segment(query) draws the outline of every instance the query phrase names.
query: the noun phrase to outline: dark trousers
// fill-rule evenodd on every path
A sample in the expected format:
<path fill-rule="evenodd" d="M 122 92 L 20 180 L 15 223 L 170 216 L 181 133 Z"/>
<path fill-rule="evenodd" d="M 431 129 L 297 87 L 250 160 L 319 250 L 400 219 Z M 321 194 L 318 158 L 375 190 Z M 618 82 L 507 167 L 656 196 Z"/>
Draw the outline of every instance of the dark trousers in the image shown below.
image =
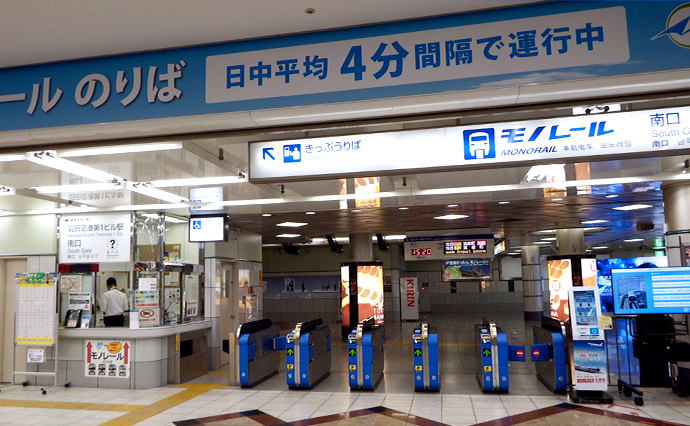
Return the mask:
<path fill-rule="evenodd" d="M 104 325 L 108 327 L 120 327 L 124 326 L 124 317 L 123 313 L 118 315 L 108 316 L 104 317 Z"/>

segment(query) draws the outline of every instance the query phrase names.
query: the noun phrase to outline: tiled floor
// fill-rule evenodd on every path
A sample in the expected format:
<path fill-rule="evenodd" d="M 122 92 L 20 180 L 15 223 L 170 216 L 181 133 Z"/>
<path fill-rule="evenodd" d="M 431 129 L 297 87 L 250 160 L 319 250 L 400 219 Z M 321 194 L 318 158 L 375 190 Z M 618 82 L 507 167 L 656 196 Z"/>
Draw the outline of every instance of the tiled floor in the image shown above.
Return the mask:
<path fill-rule="evenodd" d="M 690 398 L 680 398 L 665 388 L 644 388 L 644 406 L 638 407 L 611 386 L 609 390 L 615 404 L 574 404 L 564 395 L 553 395 L 537 380 L 531 363 L 510 363 L 510 392 L 506 394 L 482 394 L 476 379 L 472 330 L 473 317 L 437 317 L 441 342 L 441 391 L 437 393 L 414 393 L 412 379 L 411 330 L 415 324 L 388 324 L 386 330 L 384 379 L 373 392 L 350 392 L 345 371 L 347 367 L 346 345 L 339 341 L 340 328 L 334 324 L 331 375 L 311 391 L 289 390 L 286 385 L 284 365 L 279 374 L 251 389 L 228 386 L 228 375 L 221 371 L 211 373 L 185 384 L 142 390 L 67 388 L 48 388 L 44 396 L 39 387 L 0 385 L 0 425 L 100 425 L 113 426 L 138 425 L 330 425 L 491 425 L 580 426 L 650 424 L 690 424 Z M 516 316 L 507 315 L 497 319 L 512 341 L 529 342 L 531 326 Z"/>

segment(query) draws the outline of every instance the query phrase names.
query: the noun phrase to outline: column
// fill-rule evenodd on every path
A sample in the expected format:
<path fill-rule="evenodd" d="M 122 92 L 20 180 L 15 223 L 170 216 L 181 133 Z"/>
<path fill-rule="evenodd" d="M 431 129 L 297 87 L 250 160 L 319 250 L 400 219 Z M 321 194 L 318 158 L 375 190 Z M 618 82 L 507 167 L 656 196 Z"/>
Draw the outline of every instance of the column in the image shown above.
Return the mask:
<path fill-rule="evenodd" d="M 560 229 L 556 230 L 558 254 L 561 255 L 571 255 L 584 254 L 586 253 L 584 241 L 584 232 L 582 228 L 572 228 L 570 229 Z"/>
<path fill-rule="evenodd" d="M 690 247 L 690 216 L 687 211 L 690 206 L 690 184 L 683 182 L 675 182 L 662 185 L 666 229 L 665 240 L 669 266 L 687 266 L 685 247 Z M 690 362 L 678 362 L 677 367 L 678 381 L 687 387 L 690 382 Z M 673 315 L 675 320 L 686 321 L 690 320 L 690 316 Z M 690 335 L 677 336 L 678 341 L 690 342 Z"/>
<path fill-rule="evenodd" d="M 541 273 L 540 246 L 523 246 L 521 250 L 522 272 L 523 294 L 524 318 L 527 320 L 540 321 L 543 314 L 543 286 Z"/>
<path fill-rule="evenodd" d="M 349 234 L 350 258 L 350 262 L 367 262 L 374 261 L 372 234 L 370 233 Z"/>

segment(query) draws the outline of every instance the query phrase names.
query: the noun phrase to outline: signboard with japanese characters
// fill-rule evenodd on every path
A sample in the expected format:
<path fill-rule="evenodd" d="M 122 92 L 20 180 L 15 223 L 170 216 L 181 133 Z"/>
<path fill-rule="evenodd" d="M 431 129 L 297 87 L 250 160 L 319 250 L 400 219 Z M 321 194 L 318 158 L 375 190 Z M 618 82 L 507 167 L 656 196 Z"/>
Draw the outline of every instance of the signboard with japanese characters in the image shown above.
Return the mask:
<path fill-rule="evenodd" d="M 102 378 L 106 377 L 111 378 L 128 378 L 130 374 L 130 351 L 131 347 L 129 341 L 85 340 L 85 376 Z"/>
<path fill-rule="evenodd" d="M 683 26 L 690 13 L 682 2 L 552 2 L 504 9 L 261 39 L 20 67 L 0 70 L 0 131 L 70 126 L 315 105 L 498 88 L 690 68 L 690 55 L 685 54 L 690 37 Z"/>
<path fill-rule="evenodd" d="M 687 150 L 690 146 L 690 106 L 666 109 L 574 116 L 573 117 L 455 127 L 308 139 L 250 143 L 250 180 L 273 180 L 286 177 L 344 175 L 403 171 L 408 170 L 487 166 L 494 164 L 523 164 L 581 160 L 592 161 L 598 158 L 619 158 L 641 154 L 666 155 Z"/>
<path fill-rule="evenodd" d="M 59 263 L 73 264 L 78 263 L 95 263 L 126 262 L 131 261 L 131 230 L 132 222 L 130 213 L 119 214 L 62 215 L 59 221 L 60 230 L 59 247 Z"/>
<path fill-rule="evenodd" d="M 15 322 L 16 333 L 15 342 L 19 345 L 53 345 L 56 337 L 56 306 L 58 273 L 19 273 L 14 277 L 17 284 L 17 298 Z"/>
<path fill-rule="evenodd" d="M 491 259 L 493 256 L 494 239 L 492 234 L 482 234 L 478 235 L 452 236 L 409 237 L 404 240 L 404 255 L 406 261 L 444 259 L 483 258 Z"/>

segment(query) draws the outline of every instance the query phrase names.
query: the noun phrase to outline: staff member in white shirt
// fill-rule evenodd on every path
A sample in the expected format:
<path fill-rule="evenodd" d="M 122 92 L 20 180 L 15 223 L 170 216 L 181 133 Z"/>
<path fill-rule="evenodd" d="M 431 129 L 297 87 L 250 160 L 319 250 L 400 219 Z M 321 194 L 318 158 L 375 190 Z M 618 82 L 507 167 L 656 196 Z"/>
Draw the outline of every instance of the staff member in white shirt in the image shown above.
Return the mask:
<path fill-rule="evenodd" d="M 108 289 L 103 295 L 100 303 L 101 309 L 104 313 L 104 326 L 117 326 L 122 327 L 124 324 L 124 312 L 129 310 L 127 296 L 122 292 L 117 289 L 117 283 L 115 277 L 109 277 L 106 282 L 107 288 Z"/>

